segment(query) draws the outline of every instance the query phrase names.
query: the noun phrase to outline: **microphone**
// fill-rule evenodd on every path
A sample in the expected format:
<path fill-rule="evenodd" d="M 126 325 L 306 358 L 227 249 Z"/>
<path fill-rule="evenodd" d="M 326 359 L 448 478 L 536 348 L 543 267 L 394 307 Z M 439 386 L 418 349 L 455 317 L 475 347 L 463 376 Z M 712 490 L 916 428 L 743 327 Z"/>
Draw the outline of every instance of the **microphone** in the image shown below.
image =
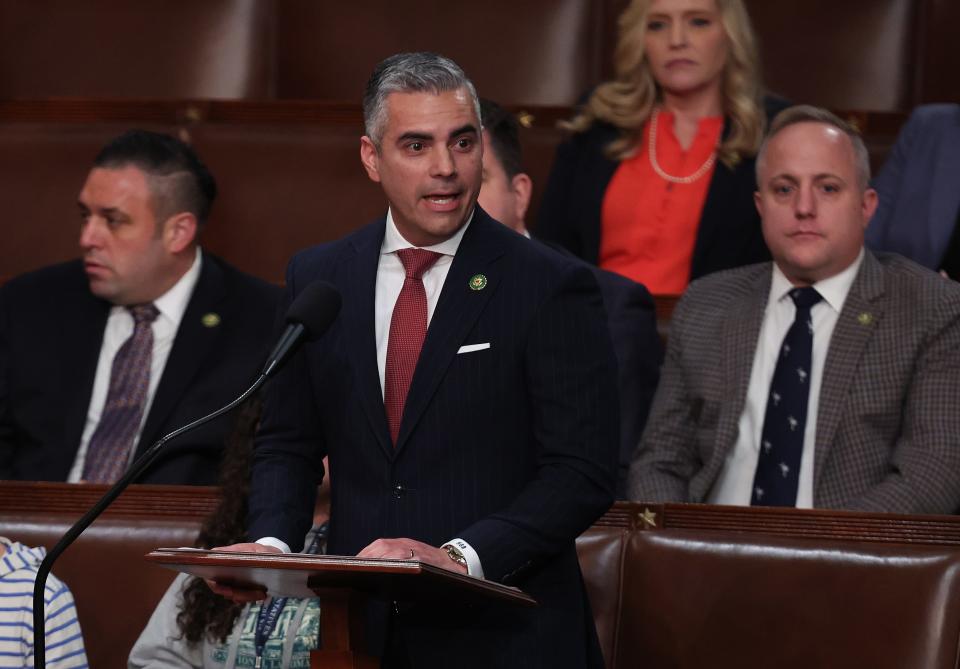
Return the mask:
<path fill-rule="evenodd" d="M 269 378 L 284 364 L 286 360 L 299 344 L 302 338 L 309 334 L 315 337 L 325 332 L 338 315 L 341 305 L 341 296 L 333 285 L 323 281 L 316 281 L 307 285 L 289 307 L 286 317 L 287 326 L 267 360 L 261 373 L 264 377 Z"/>
<path fill-rule="evenodd" d="M 38 669 L 45 669 L 45 609 L 43 596 L 47 578 L 55 561 L 106 508 L 141 474 L 155 461 L 168 442 L 229 412 L 247 399 L 262 386 L 265 381 L 276 373 L 298 347 L 308 338 L 317 338 L 326 332 L 338 315 L 342 302 L 339 291 L 332 284 L 322 281 L 314 281 L 306 286 L 293 301 L 286 313 L 287 326 L 269 356 L 259 376 L 240 396 L 225 406 L 169 433 L 150 446 L 106 492 L 101 499 L 74 524 L 67 531 L 45 557 L 38 568 L 33 595 L 34 647 L 34 666 Z"/>

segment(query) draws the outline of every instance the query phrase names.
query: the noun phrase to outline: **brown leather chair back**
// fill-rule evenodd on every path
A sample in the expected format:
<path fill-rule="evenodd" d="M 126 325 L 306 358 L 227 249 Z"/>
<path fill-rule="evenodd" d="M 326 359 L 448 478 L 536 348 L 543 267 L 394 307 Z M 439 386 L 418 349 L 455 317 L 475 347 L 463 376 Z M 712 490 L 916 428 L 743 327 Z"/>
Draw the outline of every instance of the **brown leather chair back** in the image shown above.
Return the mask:
<path fill-rule="evenodd" d="M 622 586 L 625 556 L 629 535 L 625 528 L 613 526 L 593 525 L 577 539 L 577 551 L 600 645 L 607 667 L 613 667 L 612 661 L 616 658 L 619 639 L 622 601 Z"/>
<path fill-rule="evenodd" d="M 272 0 L 170 0 L 163 2 L 130 2 L 126 0 L 99 0 L 95 2 L 75 2 L 67 0 L 0 1 L 0 99 L 69 96 L 177 98 L 263 98 L 271 94 L 274 38 L 273 4 Z"/>
<path fill-rule="evenodd" d="M 838 667 L 873 669 L 915 667 L 946 669 L 956 667 L 960 606 L 960 553 L 954 547 L 909 547 L 736 535 L 730 533 L 678 530 L 670 532 L 640 532 L 631 536 L 623 588 L 623 629 L 617 666 L 632 666 L 641 657 L 645 668 L 777 666 L 783 668 Z"/>
<path fill-rule="evenodd" d="M 136 486 L 117 500 L 113 508 L 91 526 L 55 563 L 53 573 L 68 585 L 75 599 L 90 667 L 124 667 L 131 649 L 163 594 L 175 576 L 175 572 L 147 563 L 143 558 L 146 553 L 158 547 L 193 546 L 202 521 L 216 503 L 216 491 L 208 488 L 169 486 Z M 3 481 L 0 485 L 0 534 L 23 544 L 51 549 L 69 527 L 104 491 L 107 486 L 16 482 Z"/>
<path fill-rule="evenodd" d="M 874 513 L 675 504 L 653 505 L 618 502 L 576 541 L 578 553 L 608 669 L 656 669 L 774 667 L 805 669 L 815 667 L 956 669 L 960 624 L 960 519 L 953 516 L 904 516 Z"/>
<path fill-rule="evenodd" d="M 318 2 L 314 0 L 280 0 L 278 7 L 278 97 L 357 101 L 375 64 L 391 54 L 404 51 L 431 50 L 449 56 L 461 65 L 477 86 L 479 94 L 506 104 L 532 104 L 571 105 L 596 79 L 602 57 L 598 36 L 603 24 L 603 4 L 594 0 L 489 0 L 485 3 L 451 2 L 444 0 L 406 0 L 400 3 L 377 0 L 354 0 L 350 2 Z"/>
<path fill-rule="evenodd" d="M 771 2 L 767 0 L 746 0 L 760 42 L 761 60 L 766 84 L 773 91 L 795 102 L 845 109 L 862 109 L 880 111 L 907 110 L 912 104 L 916 75 L 914 70 L 917 50 L 916 35 L 921 2 L 914 0 L 805 0 L 801 2 Z"/>

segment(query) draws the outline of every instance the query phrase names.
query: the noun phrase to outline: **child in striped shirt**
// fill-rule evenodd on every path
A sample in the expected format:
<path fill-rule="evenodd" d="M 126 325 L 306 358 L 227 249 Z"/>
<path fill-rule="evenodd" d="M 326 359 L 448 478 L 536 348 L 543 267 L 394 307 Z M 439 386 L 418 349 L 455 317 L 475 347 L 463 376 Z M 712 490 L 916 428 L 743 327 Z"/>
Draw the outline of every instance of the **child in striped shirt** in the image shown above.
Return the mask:
<path fill-rule="evenodd" d="M 33 592 L 37 570 L 46 552 L 44 548 L 31 548 L 0 536 L 0 668 L 22 668 L 34 666 Z M 81 632 L 72 595 L 66 585 L 50 574 L 45 585 L 45 652 L 46 666 L 51 669 L 80 669 L 88 666 Z"/>

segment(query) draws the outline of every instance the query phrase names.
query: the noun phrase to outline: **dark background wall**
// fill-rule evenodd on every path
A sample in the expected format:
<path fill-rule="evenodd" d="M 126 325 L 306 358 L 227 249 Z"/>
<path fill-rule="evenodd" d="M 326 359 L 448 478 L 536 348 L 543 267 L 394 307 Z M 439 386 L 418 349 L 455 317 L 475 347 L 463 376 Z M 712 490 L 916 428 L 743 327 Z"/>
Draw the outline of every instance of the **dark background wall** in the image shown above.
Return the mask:
<path fill-rule="evenodd" d="M 76 255 L 76 197 L 97 148 L 110 137 L 134 125 L 174 132 L 193 142 L 221 182 L 221 193 L 203 244 L 251 272 L 279 282 L 289 254 L 304 246 L 339 237 L 381 213 L 386 206 L 378 189 L 368 181 L 357 160 L 362 118 L 358 104 L 368 72 L 382 57 L 401 50 L 437 49 L 461 63 L 482 93 L 522 115 L 527 168 L 534 178 L 534 214 L 557 143 L 564 137 L 556 126 L 583 92 L 610 76 L 617 17 L 628 0 L 487 0 L 486 4 L 435 0 L 113 0 L 0 0 L 0 206 L 5 215 L 0 253 L 0 279 Z M 958 0 L 747 0 L 760 41 L 763 71 L 770 90 L 793 101 L 829 106 L 854 119 L 865 133 L 875 167 L 881 164 L 907 112 L 918 103 L 960 100 L 960 50 L 953 44 L 960 21 Z"/>
<path fill-rule="evenodd" d="M 512 105 L 571 105 L 583 91 L 610 75 L 610 55 L 616 36 L 616 19 L 628 0 L 489 0 L 479 3 L 439 0 L 141 0 L 101 0 L 79 3 L 72 0 L 0 0 L 0 99 L 33 99 L 65 96 L 96 97 L 357 100 L 369 71 L 377 61 L 396 51 L 430 49 L 450 55 L 467 69 L 484 95 Z M 960 101 L 960 52 L 953 43 L 960 24 L 960 1 L 946 0 L 746 0 L 761 42 L 763 67 L 771 89 L 791 99 L 834 107 L 875 111 L 905 111 L 924 101 Z"/>

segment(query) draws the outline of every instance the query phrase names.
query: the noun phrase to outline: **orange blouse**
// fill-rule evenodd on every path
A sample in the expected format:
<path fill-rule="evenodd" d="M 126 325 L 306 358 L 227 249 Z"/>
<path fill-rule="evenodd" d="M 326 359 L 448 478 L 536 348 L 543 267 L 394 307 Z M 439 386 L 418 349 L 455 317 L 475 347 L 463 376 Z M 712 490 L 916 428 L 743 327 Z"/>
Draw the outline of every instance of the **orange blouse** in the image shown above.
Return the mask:
<path fill-rule="evenodd" d="M 681 294 L 689 282 L 692 257 L 702 210 L 715 167 L 711 167 L 692 183 L 673 183 L 658 175 L 651 162 L 649 154 L 650 124 L 649 119 L 643 129 L 644 140 L 635 155 L 621 162 L 606 189 L 602 209 L 599 266 L 644 284 L 654 294 Z M 662 171 L 674 177 L 689 177 L 697 172 L 717 147 L 723 125 L 723 117 L 708 117 L 701 120 L 691 146 L 684 151 L 673 132 L 674 115 L 661 110 L 657 118 L 656 160 Z"/>

